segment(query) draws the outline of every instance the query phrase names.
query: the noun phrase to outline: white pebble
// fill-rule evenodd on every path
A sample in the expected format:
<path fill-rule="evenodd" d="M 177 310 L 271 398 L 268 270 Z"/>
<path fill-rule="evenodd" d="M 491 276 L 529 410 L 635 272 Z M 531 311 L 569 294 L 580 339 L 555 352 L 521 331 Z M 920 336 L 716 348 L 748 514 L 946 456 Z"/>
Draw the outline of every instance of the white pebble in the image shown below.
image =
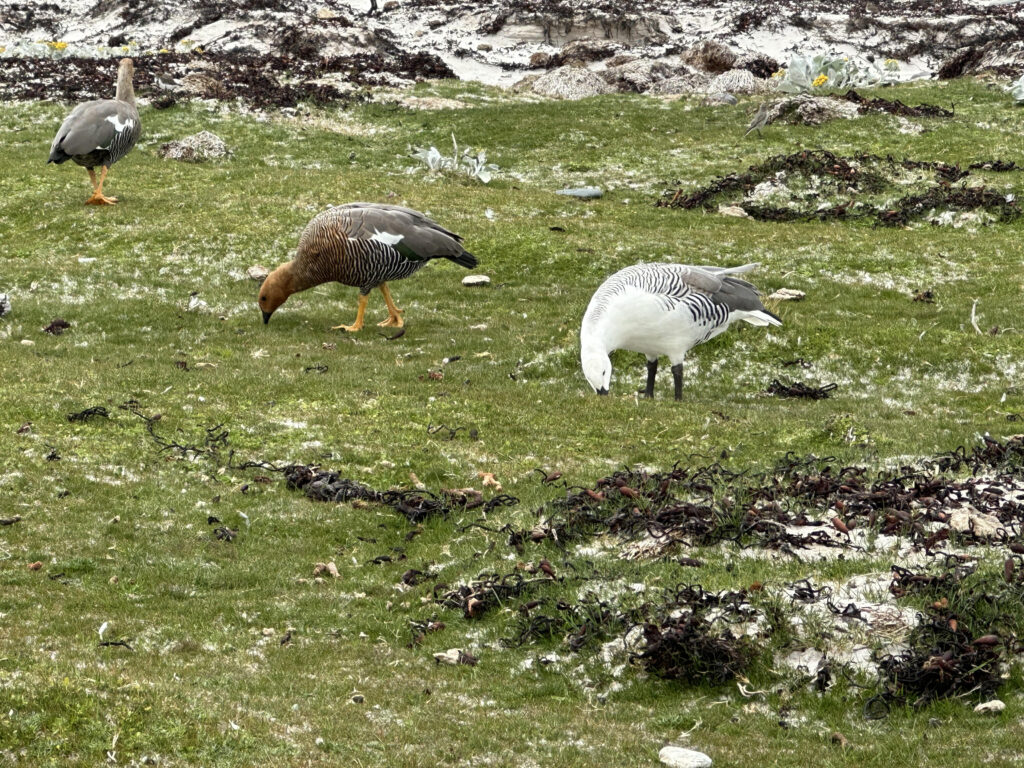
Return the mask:
<path fill-rule="evenodd" d="M 697 751 L 673 746 L 666 746 L 659 751 L 659 759 L 662 763 L 673 768 L 707 768 L 713 764 L 711 758 L 705 754 Z"/>

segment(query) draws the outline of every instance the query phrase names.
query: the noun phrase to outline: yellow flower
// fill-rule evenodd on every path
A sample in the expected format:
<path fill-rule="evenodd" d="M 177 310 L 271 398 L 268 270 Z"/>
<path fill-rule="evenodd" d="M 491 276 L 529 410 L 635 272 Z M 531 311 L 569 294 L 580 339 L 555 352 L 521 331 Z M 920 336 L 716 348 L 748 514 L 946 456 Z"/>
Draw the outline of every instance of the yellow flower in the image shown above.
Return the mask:
<path fill-rule="evenodd" d="M 123 52 L 128 52 L 130 51 L 130 47 L 127 45 L 122 45 L 121 48 Z"/>
<path fill-rule="evenodd" d="M 786 69 L 781 67 L 778 71 L 774 72 L 771 76 L 773 78 L 781 78 L 785 77 L 786 73 Z"/>
<path fill-rule="evenodd" d="M 161 48 L 158 52 L 162 54 L 165 54 L 170 53 L 170 50 L 165 48 Z"/>
<path fill-rule="evenodd" d="M 823 85 L 827 82 L 829 78 L 823 74 L 819 74 L 812 83 L 812 87 L 819 87 Z"/>
<path fill-rule="evenodd" d="M 6 47 L 4 46 L 0 46 L 0 53 L 2 53 L 6 51 Z"/>
<path fill-rule="evenodd" d="M 65 50 L 68 46 L 68 43 L 63 41 L 58 41 L 53 43 L 53 46 L 56 50 L 61 51 Z"/>

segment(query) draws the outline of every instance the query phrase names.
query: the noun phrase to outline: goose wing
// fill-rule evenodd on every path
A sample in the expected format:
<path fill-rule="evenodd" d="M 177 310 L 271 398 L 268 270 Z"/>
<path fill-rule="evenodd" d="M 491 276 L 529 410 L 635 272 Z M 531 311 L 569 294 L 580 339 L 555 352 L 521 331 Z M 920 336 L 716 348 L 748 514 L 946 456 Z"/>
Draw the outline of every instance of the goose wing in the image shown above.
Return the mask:
<path fill-rule="evenodd" d="M 79 104 L 62 123 L 51 145 L 50 159 L 54 160 L 63 155 L 74 157 L 88 154 L 97 150 L 111 151 L 111 163 L 122 156 L 135 144 L 141 131 L 141 124 L 136 109 L 125 102 L 114 100 L 97 100 Z"/>
<path fill-rule="evenodd" d="M 346 235 L 351 238 L 379 241 L 392 246 L 408 259 L 415 260 L 438 257 L 459 257 L 466 253 L 461 244 L 462 238 L 418 211 L 399 206 L 369 203 L 351 203 L 335 208 L 344 219 Z"/>

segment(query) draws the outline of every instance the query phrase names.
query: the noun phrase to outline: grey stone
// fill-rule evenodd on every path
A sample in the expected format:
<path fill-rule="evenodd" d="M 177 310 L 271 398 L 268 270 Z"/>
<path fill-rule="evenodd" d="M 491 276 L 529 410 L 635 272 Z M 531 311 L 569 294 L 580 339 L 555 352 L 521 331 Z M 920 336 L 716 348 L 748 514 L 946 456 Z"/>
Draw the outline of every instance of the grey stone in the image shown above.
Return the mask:
<path fill-rule="evenodd" d="M 597 187 L 582 187 L 580 188 L 568 188 L 556 191 L 556 194 L 584 199 L 593 199 L 603 197 L 603 191 Z"/>

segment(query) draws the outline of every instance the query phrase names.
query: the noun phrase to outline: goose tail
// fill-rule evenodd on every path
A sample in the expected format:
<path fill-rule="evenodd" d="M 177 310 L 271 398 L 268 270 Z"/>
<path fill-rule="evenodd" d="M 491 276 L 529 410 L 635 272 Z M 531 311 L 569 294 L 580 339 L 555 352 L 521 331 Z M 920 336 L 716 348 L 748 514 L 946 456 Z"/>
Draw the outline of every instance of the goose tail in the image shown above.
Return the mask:
<path fill-rule="evenodd" d="M 782 321 L 778 316 L 766 309 L 761 309 L 752 311 L 740 311 L 735 313 L 736 318 L 756 326 L 782 326 Z"/>

